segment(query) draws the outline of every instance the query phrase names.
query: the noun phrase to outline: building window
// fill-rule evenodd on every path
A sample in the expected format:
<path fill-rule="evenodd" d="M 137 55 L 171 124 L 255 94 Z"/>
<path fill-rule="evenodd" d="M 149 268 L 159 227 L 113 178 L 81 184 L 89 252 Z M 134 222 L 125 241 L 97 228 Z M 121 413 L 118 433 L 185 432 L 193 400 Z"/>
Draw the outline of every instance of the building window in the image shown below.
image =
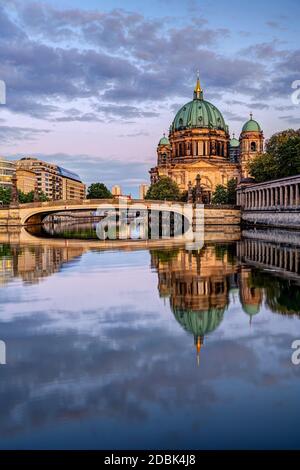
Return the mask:
<path fill-rule="evenodd" d="M 251 151 L 254 152 L 258 149 L 257 148 L 256 142 L 251 142 Z"/>

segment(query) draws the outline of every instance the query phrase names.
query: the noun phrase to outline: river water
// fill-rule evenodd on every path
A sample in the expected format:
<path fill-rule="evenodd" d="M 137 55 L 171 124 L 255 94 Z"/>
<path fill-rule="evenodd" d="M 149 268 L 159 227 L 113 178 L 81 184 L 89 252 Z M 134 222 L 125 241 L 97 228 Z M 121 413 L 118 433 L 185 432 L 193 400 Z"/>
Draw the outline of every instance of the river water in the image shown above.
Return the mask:
<path fill-rule="evenodd" d="M 270 233 L 245 231 L 240 240 L 232 242 L 207 241 L 202 249 L 192 251 L 183 246 L 171 246 L 163 243 L 152 248 L 143 244 L 105 249 L 55 238 L 49 239 L 42 238 L 27 244 L 10 237 L 10 242 L 0 244 L 0 339 L 6 347 L 6 364 L 0 365 L 0 447 L 8 449 L 84 448 L 93 449 L 159 449 L 300 448 L 299 422 L 300 366 L 292 363 L 292 343 L 300 337 L 300 235 L 290 232 Z"/>

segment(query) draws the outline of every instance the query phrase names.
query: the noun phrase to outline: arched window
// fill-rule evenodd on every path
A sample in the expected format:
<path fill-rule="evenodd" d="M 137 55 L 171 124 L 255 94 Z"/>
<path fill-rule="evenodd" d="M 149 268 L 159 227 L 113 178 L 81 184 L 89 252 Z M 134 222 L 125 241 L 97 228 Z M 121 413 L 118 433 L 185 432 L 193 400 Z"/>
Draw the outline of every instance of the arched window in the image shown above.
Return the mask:
<path fill-rule="evenodd" d="M 256 142 L 251 142 L 251 151 L 254 152 L 258 149 L 257 148 Z"/>

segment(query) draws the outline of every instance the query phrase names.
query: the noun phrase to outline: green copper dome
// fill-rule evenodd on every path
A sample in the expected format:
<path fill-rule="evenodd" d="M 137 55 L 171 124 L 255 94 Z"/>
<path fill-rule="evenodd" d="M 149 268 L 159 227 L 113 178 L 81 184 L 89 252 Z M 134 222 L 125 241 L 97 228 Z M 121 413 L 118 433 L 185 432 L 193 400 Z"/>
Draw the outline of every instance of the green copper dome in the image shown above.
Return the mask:
<path fill-rule="evenodd" d="M 247 314 L 251 316 L 258 314 L 260 310 L 260 306 L 259 305 L 249 304 L 244 304 L 243 306 L 242 304 L 243 311 Z"/>
<path fill-rule="evenodd" d="M 230 147 L 237 148 L 235 147 L 239 147 L 240 143 L 239 140 L 234 137 L 230 140 Z"/>
<path fill-rule="evenodd" d="M 169 145 L 170 143 L 168 138 L 164 135 L 160 140 L 158 145 Z"/>
<path fill-rule="evenodd" d="M 203 99 L 203 92 L 200 86 L 199 78 L 198 77 L 194 93 L 194 99 L 183 106 L 178 111 L 172 124 L 172 131 L 196 128 L 208 128 L 224 130 L 226 132 L 228 131 L 228 127 L 226 126 L 225 121 L 220 111 L 211 103 Z"/>
<path fill-rule="evenodd" d="M 187 331 L 195 336 L 204 336 L 210 333 L 216 329 L 222 322 L 224 313 L 224 309 L 220 308 L 212 308 L 207 311 L 197 311 L 187 310 L 179 308 L 174 308 L 174 315 L 179 324 Z"/>
<path fill-rule="evenodd" d="M 227 127 L 225 123 L 224 119 L 221 113 L 214 105 L 207 101 L 199 99 L 194 99 L 194 100 L 184 105 L 177 113 L 173 122 L 172 127 L 172 131 L 178 130 L 194 128 L 206 128 L 219 129 L 223 130 L 227 132 Z"/>
<path fill-rule="evenodd" d="M 260 126 L 257 121 L 255 121 L 252 117 L 252 112 L 250 115 L 250 120 L 247 121 L 244 125 L 242 129 L 242 132 L 261 132 L 261 130 Z"/>

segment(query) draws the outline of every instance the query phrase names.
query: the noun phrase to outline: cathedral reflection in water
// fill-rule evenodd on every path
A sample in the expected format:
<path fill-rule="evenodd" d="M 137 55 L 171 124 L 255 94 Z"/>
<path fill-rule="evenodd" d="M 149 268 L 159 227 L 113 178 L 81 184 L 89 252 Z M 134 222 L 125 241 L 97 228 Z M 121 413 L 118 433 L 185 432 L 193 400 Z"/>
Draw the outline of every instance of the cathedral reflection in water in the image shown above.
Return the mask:
<path fill-rule="evenodd" d="M 205 336 L 217 330 L 223 320 L 232 298 L 231 293 L 237 292 L 243 312 L 249 316 L 250 325 L 254 315 L 259 314 L 263 302 L 272 312 L 287 315 L 300 315 L 300 247 L 292 243 L 283 244 L 252 238 L 246 238 L 236 243 L 224 244 L 213 243 L 208 244 L 198 251 L 187 251 L 182 248 L 150 249 L 151 268 L 158 273 L 158 289 L 160 297 L 169 299 L 170 307 L 176 320 L 184 330 L 193 335 L 198 359 Z M 16 244 L 1 244 L 0 249 L 0 286 L 18 278 L 27 283 L 34 283 L 79 260 L 86 249 L 81 246 L 76 247 L 32 246 L 23 246 Z"/>
<path fill-rule="evenodd" d="M 249 316 L 249 322 L 251 326 L 253 316 L 259 314 L 263 301 L 272 312 L 290 315 L 300 315 L 300 297 L 299 293 L 300 275 L 300 255 L 299 246 L 287 247 L 276 243 L 276 249 L 271 243 L 254 239 L 241 241 L 235 244 L 224 245 L 216 244 L 207 245 L 201 251 L 189 252 L 181 250 L 174 251 L 151 251 L 151 257 L 152 267 L 158 272 L 158 287 L 160 296 L 169 299 L 171 309 L 177 321 L 185 330 L 193 335 L 197 353 L 198 362 L 201 347 L 204 341 L 204 337 L 217 329 L 223 320 L 230 303 L 230 293 L 238 289 L 239 298 L 243 312 Z M 258 268 L 268 269 L 273 267 L 274 255 L 279 260 L 281 268 L 275 271 L 263 270 Z M 260 263 L 256 258 L 260 252 Z"/>

